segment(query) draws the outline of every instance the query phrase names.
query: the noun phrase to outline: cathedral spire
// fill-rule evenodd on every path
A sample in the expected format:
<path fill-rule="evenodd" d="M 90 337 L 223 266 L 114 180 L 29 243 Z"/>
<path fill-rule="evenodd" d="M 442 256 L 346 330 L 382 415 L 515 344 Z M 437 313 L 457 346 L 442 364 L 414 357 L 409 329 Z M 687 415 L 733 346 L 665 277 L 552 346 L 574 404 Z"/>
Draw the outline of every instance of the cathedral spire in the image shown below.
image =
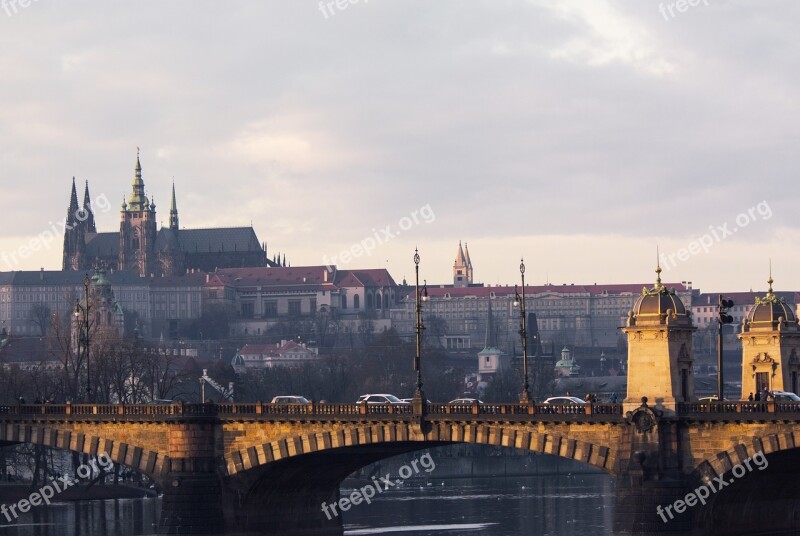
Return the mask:
<path fill-rule="evenodd" d="M 169 216 L 170 220 L 170 229 L 177 231 L 179 228 L 179 222 L 175 190 L 175 185 L 173 180 L 172 188 L 172 192 L 171 205 Z"/>
<path fill-rule="evenodd" d="M 135 171 L 135 175 L 132 186 L 132 192 L 128 203 L 130 212 L 140 211 L 144 209 L 145 205 L 149 205 L 144 190 L 144 183 L 142 177 L 142 169 L 139 156 L 139 149 L 137 146 L 137 154 Z"/>
<path fill-rule="evenodd" d="M 86 231 L 90 233 L 96 233 L 96 226 L 89 193 L 88 180 L 85 183 L 85 188 L 83 204 L 83 210 L 86 216 L 86 220 L 87 227 Z"/>
<path fill-rule="evenodd" d="M 72 188 L 71 193 L 70 204 L 68 210 L 68 216 L 67 218 L 68 222 L 72 222 L 74 219 L 78 210 L 78 202 L 76 186 L 75 177 L 72 177 Z"/>

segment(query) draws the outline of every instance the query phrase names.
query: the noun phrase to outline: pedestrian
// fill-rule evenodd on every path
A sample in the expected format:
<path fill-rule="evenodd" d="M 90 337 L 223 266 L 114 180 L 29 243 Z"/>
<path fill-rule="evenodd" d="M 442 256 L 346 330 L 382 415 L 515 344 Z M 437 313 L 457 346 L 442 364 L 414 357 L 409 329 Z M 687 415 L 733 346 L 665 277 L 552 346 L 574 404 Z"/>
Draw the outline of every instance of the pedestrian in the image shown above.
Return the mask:
<path fill-rule="evenodd" d="M 591 403 L 592 399 L 591 394 L 589 393 L 587 393 L 584 398 L 586 402 L 587 403 Z"/>
<path fill-rule="evenodd" d="M 612 392 L 611 396 L 610 397 L 610 401 L 612 404 L 616 404 L 618 399 L 616 392 Z M 751 398 L 752 400 L 752 396 L 751 394 Z"/>
<path fill-rule="evenodd" d="M 754 400 L 754 396 L 752 392 L 750 392 L 748 397 L 748 401 L 751 402 L 755 401 Z"/>
<path fill-rule="evenodd" d="M 760 391 L 756 391 L 754 398 L 754 401 L 759 402 L 757 401 L 761 401 L 761 393 Z"/>

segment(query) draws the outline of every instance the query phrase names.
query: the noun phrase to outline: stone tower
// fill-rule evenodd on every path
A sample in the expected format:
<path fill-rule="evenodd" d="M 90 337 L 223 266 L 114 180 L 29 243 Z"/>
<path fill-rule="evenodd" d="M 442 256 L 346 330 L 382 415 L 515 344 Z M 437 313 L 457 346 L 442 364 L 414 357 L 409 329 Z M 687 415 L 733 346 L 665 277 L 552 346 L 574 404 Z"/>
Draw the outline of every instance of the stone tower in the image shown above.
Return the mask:
<path fill-rule="evenodd" d="M 800 326 L 794 312 L 794 306 L 775 296 L 772 286 L 773 282 L 771 275 L 768 280 L 769 288 L 764 298 L 756 298 L 756 302 L 743 320 L 741 332 L 737 336 L 742 342 L 742 399 L 765 389 L 770 390 L 798 392 L 798 374 L 800 370 Z"/>
<path fill-rule="evenodd" d="M 86 188 L 83 208 L 79 208 L 75 180 L 73 176 L 70 202 L 65 223 L 62 269 L 74 271 L 88 269 L 88 262 L 86 254 L 86 232 L 97 232 L 94 228 L 94 219 L 88 199 L 88 182 Z"/>
<path fill-rule="evenodd" d="M 138 153 L 131 195 L 127 203 L 123 201 L 121 213 L 119 263 L 119 269 L 131 271 L 143 276 L 148 276 L 156 272 L 158 268 L 156 256 L 156 237 L 157 237 L 155 204 L 150 202 L 145 194 L 141 166 Z"/>
<path fill-rule="evenodd" d="M 644 288 L 629 314 L 627 324 L 623 329 L 628 339 L 628 377 L 627 396 L 624 401 L 624 410 L 629 411 L 641 406 L 642 397 L 647 397 L 649 405 L 663 411 L 665 415 L 674 414 L 677 403 L 694 399 L 692 335 L 695 330 L 689 313 L 673 289 L 667 289 L 661 282 L 659 265 L 656 270 L 657 276 L 655 286 L 651 289 Z"/>
<path fill-rule="evenodd" d="M 456 288 L 469 286 L 472 282 L 472 267 L 468 257 L 468 250 L 466 255 L 463 247 L 460 241 L 453 268 L 453 283 Z"/>

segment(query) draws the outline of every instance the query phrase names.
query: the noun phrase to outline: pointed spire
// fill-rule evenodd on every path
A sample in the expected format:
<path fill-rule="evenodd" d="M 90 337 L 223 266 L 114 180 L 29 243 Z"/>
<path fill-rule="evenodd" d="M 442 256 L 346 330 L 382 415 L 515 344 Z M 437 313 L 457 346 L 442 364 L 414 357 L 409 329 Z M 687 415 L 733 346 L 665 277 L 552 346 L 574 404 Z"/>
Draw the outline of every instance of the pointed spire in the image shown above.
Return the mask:
<path fill-rule="evenodd" d="M 90 197 L 88 183 L 87 179 L 85 183 L 85 188 L 83 204 L 83 209 L 87 216 L 86 220 L 87 226 L 87 232 L 92 233 L 97 233 L 96 228 L 95 221 L 93 213 L 91 206 L 91 201 Z"/>
<path fill-rule="evenodd" d="M 144 189 L 144 184 L 142 178 L 142 170 L 139 155 L 139 149 L 137 146 L 137 154 L 135 171 L 135 175 L 132 186 L 132 192 L 128 204 L 131 211 L 140 211 L 148 204 Z"/>
<path fill-rule="evenodd" d="M 465 267 L 467 265 L 461 240 L 459 243 L 458 249 L 455 261 L 454 266 L 461 267 Z"/>
<path fill-rule="evenodd" d="M 472 267 L 470 255 L 469 254 L 468 245 L 465 241 L 464 246 L 465 263 L 468 268 Z"/>
<path fill-rule="evenodd" d="M 286 256 L 284 252 L 283 257 L 283 267 L 286 267 L 287 266 L 286 261 Z"/>
<path fill-rule="evenodd" d="M 70 203 L 68 211 L 69 212 L 68 217 L 75 218 L 75 213 L 78 209 L 78 203 L 76 186 L 75 177 L 72 177 L 72 187 L 71 194 Z"/>
<path fill-rule="evenodd" d="M 171 204 L 170 213 L 170 229 L 177 231 L 179 228 L 179 220 L 177 206 L 175 190 L 174 178 L 173 177 L 172 192 Z"/>

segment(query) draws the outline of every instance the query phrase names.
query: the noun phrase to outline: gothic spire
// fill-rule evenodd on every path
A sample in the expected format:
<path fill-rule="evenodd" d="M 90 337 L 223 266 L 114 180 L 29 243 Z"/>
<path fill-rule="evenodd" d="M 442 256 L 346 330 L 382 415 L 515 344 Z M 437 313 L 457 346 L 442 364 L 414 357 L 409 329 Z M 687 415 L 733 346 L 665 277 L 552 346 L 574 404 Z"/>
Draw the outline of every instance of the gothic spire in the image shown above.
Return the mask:
<path fill-rule="evenodd" d="M 170 229 L 177 231 L 179 228 L 179 222 L 175 190 L 175 185 L 173 179 L 172 190 L 172 195 L 170 213 L 169 215 L 170 219 Z"/>
<path fill-rule="evenodd" d="M 464 249 L 465 263 L 468 268 L 472 268 L 471 260 L 470 257 L 467 243 L 465 241 L 464 245 Z"/>
<path fill-rule="evenodd" d="M 93 212 L 92 210 L 90 197 L 88 183 L 88 179 L 85 183 L 85 188 L 83 204 L 83 211 L 85 212 L 87 228 L 86 231 L 90 233 L 96 233 L 96 226 Z"/>
<path fill-rule="evenodd" d="M 72 186 L 70 204 L 68 210 L 68 222 L 73 221 L 77 212 L 79 207 L 78 204 L 77 192 L 76 188 L 75 177 L 72 177 Z"/>
<path fill-rule="evenodd" d="M 128 203 L 130 211 L 138 212 L 144 209 L 145 205 L 149 205 L 144 190 L 144 184 L 142 178 L 142 170 L 139 155 L 139 150 L 137 146 L 137 154 L 135 171 L 135 175 L 132 186 L 132 192 Z"/>

